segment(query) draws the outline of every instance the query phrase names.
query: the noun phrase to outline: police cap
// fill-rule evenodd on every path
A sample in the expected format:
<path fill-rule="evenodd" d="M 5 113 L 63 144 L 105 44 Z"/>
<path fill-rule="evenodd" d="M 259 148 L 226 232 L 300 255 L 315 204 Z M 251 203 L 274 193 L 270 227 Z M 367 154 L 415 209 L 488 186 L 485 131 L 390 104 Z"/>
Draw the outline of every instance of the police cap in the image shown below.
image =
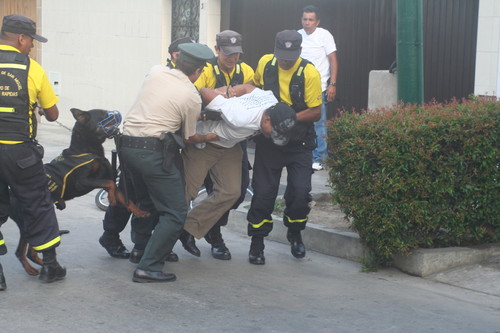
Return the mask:
<path fill-rule="evenodd" d="M 186 43 L 195 43 L 194 39 L 190 37 L 182 37 L 184 38 L 179 38 L 175 40 L 169 45 L 168 52 L 171 54 L 175 52 L 178 52 L 179 50 L 178 46 L 181 44 Z"/>
<path fill-rule="evenodd" d="M 242 38 L 241 34 L 231 30 L 224 30 L 216 35 L 216 41 L 217 45 L 225 55 L 230 55 L 236 53 L 243 53 L 242 46 Z"/>
<path fill-rule="evenodd" d="M 280 60 L 287 60 L 294 61 L 298 59 L 301 53 L 302 35 L 295 30 L 284 30 L 276 34 L 275 43 L 275 48 L 274 53 L 276 58 Z"/>
<path fill-rule="evenodd" d="M 268 109 L 268 113 L 270 117 L 272 127 L 271 136 L 273 143 L 279 146 L 283 146 L 287 144 L 291 138 L 292 130 L 296 123 L 296 114 L 294 110 L 289 106 L 285 103 L 279 102 L 273 106 Z"/>
<path fill-rule="evenodd" d="M 48 41 L 45 37 L 36 34 L 36 23 L 28 17 L 22 15 L 16 14 L 11 15 L 3 16 L 3 21 L 1 30 L 4 32 L 9 32 L 13 33 L 26 35 L 31 37 L 34 39 L 44 43 Z"/>
<path fill-rule="evenodd" d="M 206 63 L 206 61 L 211 59 L 215 56 L 212 50 L 208 46 L 204 44 L 194 43 L 183 43 L 178 46 L 180 51 L 179 58 L 183 61 L 193 64 L 197 66 L 204 66 Z"/>

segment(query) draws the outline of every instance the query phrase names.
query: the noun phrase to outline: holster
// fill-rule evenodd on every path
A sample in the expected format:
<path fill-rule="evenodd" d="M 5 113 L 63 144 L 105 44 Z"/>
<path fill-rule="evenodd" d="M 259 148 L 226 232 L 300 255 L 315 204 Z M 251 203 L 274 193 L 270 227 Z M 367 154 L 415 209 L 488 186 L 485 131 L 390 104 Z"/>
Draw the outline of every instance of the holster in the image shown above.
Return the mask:
<path fill-rule="evenodd" d="M 181 136 L 175 133 L 169 132 L 165 132 L 160 135 L 160 140 L 163 144 L 163 151 L 162 149 L 163 157 L 163 162 L 162 167 L 165 172 L 169 172 L 174 164 L 179 157 L 180 159 L 180 154 L 179 150 L 185 146 L 184 142 Z"/>

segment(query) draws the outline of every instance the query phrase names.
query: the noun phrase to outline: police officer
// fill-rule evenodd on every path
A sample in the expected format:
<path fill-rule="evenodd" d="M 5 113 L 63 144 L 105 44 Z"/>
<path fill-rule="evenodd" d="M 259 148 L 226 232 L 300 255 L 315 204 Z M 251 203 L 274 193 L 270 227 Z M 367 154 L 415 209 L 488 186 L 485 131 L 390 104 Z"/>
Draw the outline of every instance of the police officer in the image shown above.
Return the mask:
<path fill-rule="evenodd" d="M 184 184 L 179 163 L 180 159 L 179 144 L 174 133 L 180 131 L 185 142 L 199 143 L 217 139 L 217 136 L 210 133 L 205 135 L 196 134 L 196 122 L 201 112 L 201 98 L 193 83 L 200 75 L 207 60 L 214 56 L 212 51 L 205 45 L 193 43 L 179 44 L 180 53 L 174 70 L 164 66 L 154 66 L 146 77 L 135 102 L 124 120 L 124 128 L 120 146 L 121 159 L 130 175 L 136 197 L 141 207 L 153 206 L 159 217 L 153 233 L 148 241 L 141 259 L 133 275 L 133 282 L 164 282 L 176 280 L 176 275 L 162 272 L 166 257 L 171 251 L 182 230 L 187 211 L 184 190 Z"/>
<path fill-rule="evenodd" d="M 310 209 L 309 204 L 312 199 L 310 194 L 312 169 L 311 167 L 312 151 L 316 146 L 316 136 L 313 123 L 320 118 L 321 113 L 322 95 L 320 74 L 311 63 L 300 58 L 302 37 L 296 30 L 283 30 L 276 35 L 274 54 L 264 55 L 259 61 L 254 78 L 254 84 L 266 90 L 271 90 L 278 100 L 291 106 L 296 112 L 297 122 L 293 129 L 290 141 L 285 146 L 278 146 L 262 135 L 255 138 L 256 145 L 252 184 L 254 195 L 247 215 L 248 225 L 248 234 L 252 239 L 248 260 L 253 264 L 264 264 L 264 237 L 268 235 L 273 226 L 272 212 L 280 183 L 282 168 L 287 167 L 287 185 L 284 197 L 286 205 L 283 217 L 284 224 L 288 227 L 287 238 L 291 244 L 291 252 L 294 257 L 302 259 L 305 255 L 305 249 L 300 233 L 305 227 Z"/>
<path fill-rule="evenodd" d="M 99 243 L 103 246 L 111 257 L 122 259 L 128 259 L 133 263 L 138 263 L 142 257 L 146 245 L 151 235 L 152 230 L 158 221 L 158 216 L 154 211 L 154 207 L 143 207 L 149 209 L 152 213 L 150 217 L 146 219 L 132 216 L 131 223 L 132 227 L 131 234 L 134 247 L 130 253 L 120 238 L 120 233 L 124 230 L 131 215 L 131 214 L 123 205 L 109 205 L 106 211 L 103 221 L 103 227 L 104 231 L 102 235 L 99 239 Z M 180 52 L 179 45 L 185 43 L 196 43 L 191 37 L 184 37 L 175 40 L 170 44 L 168 49 L 171 59 L 167 59 L 167 67 L 173 69 Z M 130 199 L 137 203 L 132 185 L 128 183 L 127 188 L 127 192 Z M 178 262 L 178 257 L 176 253 L 171 252 L 165 259 L 169 262 Z M 119 182 L 129 182 L 129 180 L 122 177 Z M 146 223 L 150 226 L 149 230 L 145 227 Z M 137 223 L 141 224 L 136 228 Z"/>
<path fill-rule="evenodd" d="M 43 255 L 43 265 L 38 278 L 43 282 L 51 282 L 64 278 L 67 270 L 57 262 L 55 249 L 60 243 L 60 234 L 54 208 L 47 185 L 47 179 L 44 172 L 42 163 L 43 149 L 36 141 L 37 120 L 35 114 L 35 107 L 38 101 L 43 110 L 42 114 L 50 121 L 55 121 L 58 117 L 59 112 L 56 104 L 58 100 L 48 80 L 44 69 L 35 61 L 28 56 L 35 39 L 41 42 L 47 42 L 46 38 L 36 34 L 36 23 L 23 15 L 4 15 L 0 38 L 0 224 L 6 221 L 9 215 L 9 187 L 22 206 L 25 223 L 25 236 L 32 247 Z M 6 252 L 4 241 L 0 233 L 0 255 Z M 0 270 L 0 289 L 5 289 L 5 282 Z"/>
<path fill-rule="evenodd" d="M 195 86 L 200 90 L 204 88 L 214 89 L 224 87 L 232 87 L 236 85 L 253 82 L 254 72 L 252 68 L 246 63 L 241 61 L 240 57 L 243 52 L 242 47 L 242 36 L 237 32 L 230 30 L 226 30 L 216 34 L 216 42 L 215 49 L 217 56 L 209 61 L 204 71 L 195 83 Z M 206 241 L 211 244 L 211 253 L 214 258 L 222 260 L 227 260 L 231 259 L 231 254 L 226 246 L 221 233 L 221 226 L 227 225 L 230 210 L 227 210 L 205 236 Z M 241 192 L 237 202 L 230 208 L 235 210 L 244 199 L 246 194 L 246 190 L 249 184 L 249 166 L 247 150 L 247 140 L 240 142 L 241 149 L 243 153 L 242 158 Z M 184 247 L 191 253 L 198 256 L 200 255 L 199 249 L 195 246 L 194 239 L 189 235 L 183 235 L 189 240 L 187 241 L 182 238 Z M 213 189 L 213 183 L 208 174 L 204 182 L 208 193 L 212 193 Z"/>

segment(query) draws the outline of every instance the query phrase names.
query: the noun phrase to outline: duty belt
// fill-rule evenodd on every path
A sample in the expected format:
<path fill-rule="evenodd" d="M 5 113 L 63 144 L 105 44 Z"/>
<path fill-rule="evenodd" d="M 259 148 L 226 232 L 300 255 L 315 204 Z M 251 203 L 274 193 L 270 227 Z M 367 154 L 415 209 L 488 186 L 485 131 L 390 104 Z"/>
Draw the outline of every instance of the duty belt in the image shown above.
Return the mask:
<path fill-rule="evenodd" d="M 136 148 L 156 151 L 161 153 L 163 148 L 163 144 L 159 138 L 147 137 L 138 137 L 122 135 L 121 140 L 121 147 Z"/>

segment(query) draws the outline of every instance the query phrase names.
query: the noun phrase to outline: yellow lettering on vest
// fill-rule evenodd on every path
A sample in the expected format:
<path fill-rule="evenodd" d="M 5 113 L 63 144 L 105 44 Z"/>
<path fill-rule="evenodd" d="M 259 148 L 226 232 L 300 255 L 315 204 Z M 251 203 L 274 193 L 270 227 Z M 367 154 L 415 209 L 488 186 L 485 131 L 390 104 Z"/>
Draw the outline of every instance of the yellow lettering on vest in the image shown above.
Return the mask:
<path fill-rule="evenodd" d="M 18 96 L 18 92 L 2 91 L 1 94 L 2 96 L 11 97 L 16 97 Z"/>

